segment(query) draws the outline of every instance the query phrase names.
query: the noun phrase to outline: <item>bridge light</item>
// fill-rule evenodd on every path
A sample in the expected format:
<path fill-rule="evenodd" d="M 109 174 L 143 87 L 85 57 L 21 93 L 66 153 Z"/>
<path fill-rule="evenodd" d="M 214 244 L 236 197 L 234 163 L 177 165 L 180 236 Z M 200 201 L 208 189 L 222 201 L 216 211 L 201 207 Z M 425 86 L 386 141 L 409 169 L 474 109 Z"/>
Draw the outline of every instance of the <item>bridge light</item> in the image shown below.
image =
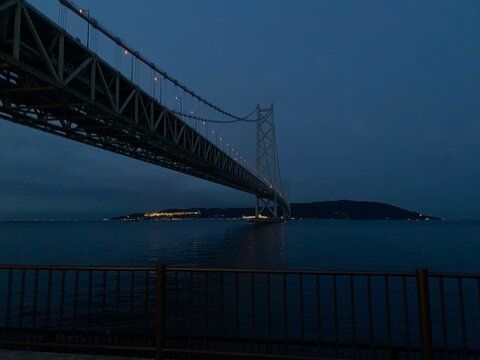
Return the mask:
<path fill-rule="evenodd" d="M 154 79 L 154 81 L 157 81 L 158 79 L 159 78 L 155 76 Z"/>
<path fill-rule="evenodd" d="M 125 55 L 128 55 L 128 50 L 125 49 L 124 52 Z"/>
<path fill-rule="evenodd" d="M 223 140 L 221 136 L 220 139 L 221 142 Z"/>
<path fill-rule="evenodd" d="M 82 14 L 83 13 L 83 9 L 79 9 L 79 13 Z"/>

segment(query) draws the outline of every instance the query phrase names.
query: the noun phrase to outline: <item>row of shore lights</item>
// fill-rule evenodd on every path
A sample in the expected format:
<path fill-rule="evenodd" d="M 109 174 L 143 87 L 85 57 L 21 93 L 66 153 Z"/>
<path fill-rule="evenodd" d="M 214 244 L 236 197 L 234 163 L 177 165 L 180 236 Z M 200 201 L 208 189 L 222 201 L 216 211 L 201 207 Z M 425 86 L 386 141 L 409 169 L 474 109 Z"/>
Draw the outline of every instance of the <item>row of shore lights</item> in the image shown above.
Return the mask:
<path fill-rule="evenodd" d="M 235 161 L 240 162 L 243 160 L 244 165 L 253 170 L 254 170 L 252 166 L 247 160 L 246 158 L 241 155 L 237 152 L 234 151 L 236 150 L 227 143 L 226 147 L 230 149 L 230 156 L 232 156 L 232 152 L 235 154 L 234 159 Z M 85 13 L 89 14 L 89 10 L 83 9 L 79 9 L 79 13 L 81 14 Z M 179 101 L 182 105 L 183 102 L 181 97 L 177 96 L 175 96 L 175 100 Z M 197 115 L 197 113 L 193 110 L 189 112 L 193 116 Z M 160 79 L 156 76 L 154 76 L 153 79 L 154 83 Z M 128 55 L 129 53 L 127 49 L 124 49 L 124 55 Z M 222 142 L 223 142 L 223 136 L 218 139 Z M 202 125 L 206 125 L 206 121 L 202 121 Z M 212 130 L 212 134 L 215 134 L 215 130 Z M 254 169 L 258 176 L 258 170 Z M 208 131 L 208 124 L 207 126 L 207 133 Z M 236 160 L 240 158 L 240 161 Z M 181 105 L 181 109 L 183 106 Z M 182 113 L 182 108 L 181 111 Z"/>

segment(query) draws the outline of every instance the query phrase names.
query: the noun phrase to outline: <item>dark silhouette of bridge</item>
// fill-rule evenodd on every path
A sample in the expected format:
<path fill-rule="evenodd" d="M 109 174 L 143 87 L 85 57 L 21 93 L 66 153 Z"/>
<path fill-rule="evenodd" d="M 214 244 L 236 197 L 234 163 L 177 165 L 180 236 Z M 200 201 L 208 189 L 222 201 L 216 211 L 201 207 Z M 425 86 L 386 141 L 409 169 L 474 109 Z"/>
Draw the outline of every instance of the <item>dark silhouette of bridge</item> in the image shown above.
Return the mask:
<path fill-rule="evenodd" d="M 208 101 L 180 83 L 108 31 L 89 15 L 88 11 L 77 7 L 70 2 L 62 0 L 58 25 L 23 0 L 0 1 L 0 116 L 4 119 L 144 161 L 253 194 L 257 197 L 257 215 L 289 216 L 289 206 L 280 182 L 273 113 L 273 105 L 266 109 L 257 108 L 253 118 L 235 116 Z M 257 127 L 257 158 L 256 167 L 250 164 L 216 134 L 213 141 L 196 126 L 189 125 L 187 120 L 204 125 L 208 123 L 255 122 Z M 157 91 L 159 83 L 170 84 L 182 94 L 175 97 L 181 104 L 180 112 L 167 107 L 161 98 L 161 88 Z M 87 33 L 85 42 L 66 31 L 67 11 L 81 18 L 85 23 Z M 115 61 L 109 61 L 97 51 L 99 34 L 115 46 Z M 183 101 L 188 97 L 212 116 L 203 116 L 196 111 L 184 112 Z M 142 84 L 139 74 L 139 65 L 148 70 L 150 79 Z M 132 61 L 125 72 L 119 64 L 123 55 Z"/>

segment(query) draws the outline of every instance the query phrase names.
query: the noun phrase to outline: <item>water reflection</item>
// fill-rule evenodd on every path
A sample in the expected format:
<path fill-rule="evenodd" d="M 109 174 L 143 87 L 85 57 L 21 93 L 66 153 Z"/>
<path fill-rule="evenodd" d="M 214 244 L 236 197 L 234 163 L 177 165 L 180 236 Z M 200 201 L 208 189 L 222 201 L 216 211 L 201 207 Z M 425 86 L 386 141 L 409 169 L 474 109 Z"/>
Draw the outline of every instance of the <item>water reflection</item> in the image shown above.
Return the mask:
<path fill-rule="evenodd" d="M 0 263 L 10 264 L 153 265 L 160 263 L 175 266 L 258 268 L 385 270 L 411 270 L 420 267 L 441 271 L 474 272 L 480 271 L 480 264 L 476 255 L 480 249 L 480 222 L 432 222 L 428 223 L 364 221 L 294 221 L 286 223 L 257 226 L 240 221 L 214 220 L 196 220 L 176 222 L 143 222 L 133 223 L 111 222 L 104 223 L 22 224 L 0 224 Z"/>
<path fill-rule="evenodd" d="M 280 267 L 286 264 L 285 251 L 285 237 L 284 224 L 255 225 L 250 223 L 227 221 L 211 221 L 207 232 L 204 222 L 191 221 L 186 223 L 182 231 L 167 224 L 147 232 L 147 239 L 149 254 L 148 260 L 151 264 L 160 262 L 176 266 L 223 267 L 241 267 L 246 268 L 272 266 Z"/>

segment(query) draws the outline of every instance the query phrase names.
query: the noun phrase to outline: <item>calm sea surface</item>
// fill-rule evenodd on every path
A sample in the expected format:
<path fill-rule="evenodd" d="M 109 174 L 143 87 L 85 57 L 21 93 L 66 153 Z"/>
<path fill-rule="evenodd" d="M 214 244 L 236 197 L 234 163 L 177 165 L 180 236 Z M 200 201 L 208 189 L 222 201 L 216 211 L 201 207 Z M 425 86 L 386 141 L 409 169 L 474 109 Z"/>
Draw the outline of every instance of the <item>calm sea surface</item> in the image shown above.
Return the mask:
<path fill-rule="evenodd" d="M 402 221 L 291 221 L 287 223 L 258 226 L 240 221 L 202 220 L 176 221 L 45 223 L 0 223 L 0 264 L 37 264 L 151 266 L 160 263 L 172 266 L 203 267 L 344 270 L 398 270 L 411 271 L 421 267 L 434 271 L 480 272 L 480 222 Z M 275 339 L 305 339 L 316 343 L 320 337 L 327 342 L 391 343 L 401 347 L 420 346 L 416 277 L 348 277 L 281 275 L 210 273 L 167 273 L 166 326 L 170 334 L 187 340 L 192 334 L 203 340 L 203 335 L 267 339 L 270 335 Z M 2 271 L 0 275 L 0 315 L 0 326 L 57 326 L 88 331 L 92 329 L 153 333 L 154 291 L 145 296 L 145 289 L 154 289 L 155 274 L 127 272 L 36 272 Z M 430 281 L 431 307 L 434 345 L 439 348 L 444 347 L 443 326 L 448 330 L 448 345 L 455 348 L 478 348 L 480 344 L 479 282 L 475 279 L 448 279 L 442 282 L 432 277 Z M 51 277 L 51 297 L 48 292 Z"/>
<path fill-rule="evenodd" d="M 146 265 L 163 263 L 171 266 L 306 269 L 357 270 L 413 270 L 422 266 L 434 271 L 480 272 L 480 222 L 431 221 L 427 222 L 397 221 L 291 221 L 287 223 L 257 226 L 240 221 L 210 220 L 188 220 L 190 221 L 98 222 L 56 223 L 0 223 L 0 264 Z"/>

